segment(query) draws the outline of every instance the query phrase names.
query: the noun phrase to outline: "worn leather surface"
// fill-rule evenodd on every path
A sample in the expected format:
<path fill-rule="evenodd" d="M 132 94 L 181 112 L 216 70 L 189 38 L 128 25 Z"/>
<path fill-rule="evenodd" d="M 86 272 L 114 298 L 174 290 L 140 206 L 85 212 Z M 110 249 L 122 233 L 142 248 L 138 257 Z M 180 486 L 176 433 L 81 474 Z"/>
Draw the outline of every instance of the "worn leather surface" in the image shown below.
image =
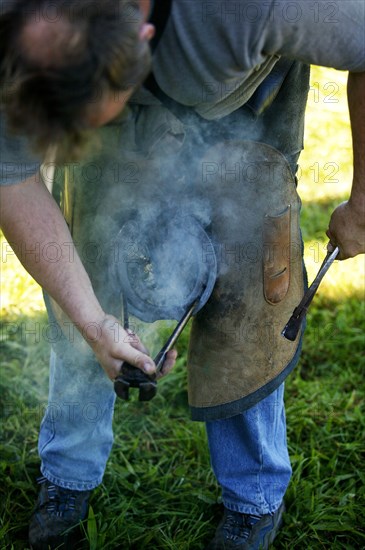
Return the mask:
<path fill-rule="evenodd" d="M 288 291 L 290 282 L 290 246 L 291 230 L 290 226 L 291 216 L 291 205 L 288 205 L 283 211 L 277 215 L 265 215 L 263 226 L 263 240 L 264 244 L 263 253 L 263 286 L 265 299 L 271 304 L 276 304 L 280 302 L 284 299 Z"/>

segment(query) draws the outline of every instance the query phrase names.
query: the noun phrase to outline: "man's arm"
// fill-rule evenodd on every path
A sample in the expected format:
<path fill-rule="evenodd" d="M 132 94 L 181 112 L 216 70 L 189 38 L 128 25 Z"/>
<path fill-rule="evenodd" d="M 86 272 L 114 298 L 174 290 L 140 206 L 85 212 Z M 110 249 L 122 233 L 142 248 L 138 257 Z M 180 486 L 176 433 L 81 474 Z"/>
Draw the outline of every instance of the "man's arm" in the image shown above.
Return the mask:
<path fill-rule="evenodd" d="M 365 72 L 359 73 L 349 73 L 348 84 L 348 101 L 351 123 L 353 146 L 353 162 L 354 168 L 352 190 L 349 200 L 338 206 L 334 211 L 331 217 L 327 234 L 330 239 L 330 247 L 338 245 L 340 249 L 340 259 L 346 259 L 365 252 Z"/>
<path fill-rule="evenodd" d="M 364 168 L 365 156 L 365 124 L 365 86 L 364 29 L 365 1 L 352 0 L 329 2 L 322 0 L 314 3 L 306 0 L 297 0 L 290 4 L 296 13 L 295 18 L 288 17 L 281 5 L 273 0 L 265 4 L 270 11 L 260 38 L 263 44 L 262 51 L 268 54 L 277 54 L 306 63 L 349 71 L 348 90 L 348 99 L 353 138 L 354 172 L 352 192 L 348 201 L 336 208 L 331 218 L 327 234 L 330 238 L 329 249 L 338 244 L 340 251 L 340 260 L 365 252 L 364 220 L 365 214 L 364 206 L 365 184 Z"/>
<path fill-rule="evenodd" d="M 0 192 L 1 216 L 0 221 L 5 236 L 26 269 L 34 278 L 52 297 L 76 326 L 93 350 L 99 362 L 111 380 L 115 379 L 120 370 L 121 362 L 125 360 L 146 372 L 152 373 L 155 369 L 152 359 L 143 352 L 144 348 L 140 344 L 133 342 L 139 349 L 135 349 L 130 343 L 131 339 L 114 317 L 106 314 L 101 307 L 93 291 L 90 280 L 76 251 L 73 247 L 72 239 L 67 226 L 57 205 L 38 175 L 36 175 L 19 184 L 1 187 Z M 57 262 L 49 261 L 42 252 L 50 243 L 57 243 L 57 249 L 63 252 Z M 169 355 L 164 368 L 164 373 L 170 369 L 175 359 L 175 351 Z M 95 338 L 95 326 L 98 326 L 98 338 Z M 38 254 L 31 253 L 36 249 L 42 251 Z"/>

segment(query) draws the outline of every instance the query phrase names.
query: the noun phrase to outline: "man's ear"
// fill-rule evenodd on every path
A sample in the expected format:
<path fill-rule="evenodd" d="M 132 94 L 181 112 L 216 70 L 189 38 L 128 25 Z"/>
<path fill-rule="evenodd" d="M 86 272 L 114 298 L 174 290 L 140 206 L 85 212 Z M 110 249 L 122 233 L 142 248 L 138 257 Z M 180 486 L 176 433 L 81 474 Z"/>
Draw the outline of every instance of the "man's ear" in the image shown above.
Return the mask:
<path fill-rule="evenodd" d="M 145 40 L 150 41 L 153 37 L 155 33 L 155 28 L 152 24 L 148 23 L 143 23 L 140 30 L 139 34 L 140 40 Z"/>

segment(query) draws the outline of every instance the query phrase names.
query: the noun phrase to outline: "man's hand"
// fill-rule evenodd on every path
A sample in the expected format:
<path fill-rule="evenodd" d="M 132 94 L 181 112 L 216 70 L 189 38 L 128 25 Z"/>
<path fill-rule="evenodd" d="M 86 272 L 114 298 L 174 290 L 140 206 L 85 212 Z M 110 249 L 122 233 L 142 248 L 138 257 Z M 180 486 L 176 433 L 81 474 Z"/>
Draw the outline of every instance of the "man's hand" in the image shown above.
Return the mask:
<path fill-rule="evenodd" d="M 147 350 L 136 335 L 129 331 L 124 330 L 116 318 L 110 315 L 106 315 L 95 331 L 95 324 L 93 327 L 93 331 L 85 338 L 91 347 L 97 359 L 109 378 L 113 381 L 120 373 L 122 362 L 125 361 L 138 368 L 148 375 L 156 373 L 156 367 Z M 175 350 L 171 350 L 168 354 L 162 370 L 157 376 L 160 378 L 170 372 L 176 360 L 177 354 Z"/>
<path fill-rule="evenodd" d="M 365 212 L 350 200 L 339 205 L 333 212 L 330 220 L 329 227 L 326 233 L 330 240 L 328 247 L 330 251 L 336 246 L 340 248 L 340 253 L 338 259 L 342 260 L 353 257 L 357 255 L 365 252 Z"/>

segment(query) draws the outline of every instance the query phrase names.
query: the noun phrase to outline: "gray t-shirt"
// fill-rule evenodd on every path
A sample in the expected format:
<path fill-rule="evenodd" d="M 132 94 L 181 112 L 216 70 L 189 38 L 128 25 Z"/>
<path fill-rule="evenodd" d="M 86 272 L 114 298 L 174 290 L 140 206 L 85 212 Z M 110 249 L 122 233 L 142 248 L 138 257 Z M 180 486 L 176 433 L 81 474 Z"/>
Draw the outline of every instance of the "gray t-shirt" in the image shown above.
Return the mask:
<path fill-rule="evenodd" d="M 205 119 L 217 119 L 230 113 L 246 102 L 276 64 L 280 56 L 344 70 L 365 71 L 365 0 L 235 0 L 172 0 L 172 7 L 169 19 L 154 57 L 154 71 L 157 82 L 164 92 L 178 102 L 192 107 Z M 1 175 L 0 184 L 7 185 L 22 181 L 39 167 L 39 160 L 31 154 L 25 140 L 9 136 L 2 121 L 0 130 L 1 150 L 0 165 Z"/>
<path fill-rule="evenodd" d="M 155 55 L 154 68 L 155 77 L 162 90 L 177 102 L 194 107 L 197 112 L 205 118 L 212 119 L 227 115 L 247 101 L 281 56 L 311 64 L 316 64 L 346 70 L 365 71 L 365 0 L 339 0 L 331 2 L 324 0 L 240 0 L 234 1 L 214 0 L 208 2 L 204 0 L 172 0 L 171 15 Z"/>

